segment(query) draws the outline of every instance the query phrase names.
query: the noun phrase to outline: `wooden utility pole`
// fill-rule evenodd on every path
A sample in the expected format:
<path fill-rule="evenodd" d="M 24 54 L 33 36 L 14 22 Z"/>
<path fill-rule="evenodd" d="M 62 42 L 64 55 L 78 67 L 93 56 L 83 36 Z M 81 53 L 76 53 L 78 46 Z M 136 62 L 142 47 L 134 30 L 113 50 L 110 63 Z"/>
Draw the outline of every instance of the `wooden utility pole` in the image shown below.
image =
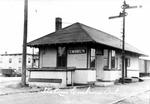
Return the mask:
<path fill-rule="evenodd" d="M 127 14 L 125 10 L 128 9 L 137 8 L 137 6 L 129 6 L 129 4 L 126 4 L 125 0 L 124 1 L 122 7 L 123 11 L 121 12 L 120 12 L 119 16 L 112 16 L 108 18 L 111 19 L 118 18 L 122 17 L 123 19 L 123 28 L 122 41 L 122 83 L 123 85 L 125 81 L 124 80 L 125 77 L 127 77 L 127 69 L 125 69 L 125 16 L 127 16 Z"/>
<path fill-rule="evenodd" d="M 27 46 L 26 48 L 27 44 L 26 46 L 27 42 L 27 35 L 28 21 L 28 0 L 25 0 L 24 3 L 24 27 L 23 40 L 23 48 L 22 55 L 23 53 L 22 58 L 22 79 L 21 77 L 22 86 L 26 86 L 26 60 Z"/>
<path fill-rule="evenodd" d="M 122 14 L 123 12 L 123 28 L 122 41 L 122 84 L 124 84 L 125 80 L 124 82 L 124 77 L 128 77 L 126 76 L 125 75 L 125 69 L 126 71 L 125 66 L 125 17 L 126 15 L 125 8 L 121 8 L 123 9 Z M 125 6 L 125 2 L 124 0 L 124 4 Z M 126 74 L 127 74 L 127 73 L 126 72 Z"/>

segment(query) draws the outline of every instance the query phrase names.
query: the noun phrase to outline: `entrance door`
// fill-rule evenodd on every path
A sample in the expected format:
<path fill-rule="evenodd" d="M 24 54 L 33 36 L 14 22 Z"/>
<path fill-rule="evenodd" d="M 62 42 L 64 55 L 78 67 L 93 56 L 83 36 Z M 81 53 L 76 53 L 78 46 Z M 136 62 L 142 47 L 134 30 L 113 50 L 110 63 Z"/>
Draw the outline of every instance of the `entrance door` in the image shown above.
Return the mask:
<path fill-rule="evenodd" d="M 58 47 L 57 52 L 57 67 L 67 67 L 67 56 L 66 47 Z"/>
<path fill-rule="evenodd" d="M 99 79 L 103 79 L 103 72 L 104 62 L 103 64 L 104 60 L 104 57 L 101 55 L 96 55 L 96 79 L 98 80 Z"/>

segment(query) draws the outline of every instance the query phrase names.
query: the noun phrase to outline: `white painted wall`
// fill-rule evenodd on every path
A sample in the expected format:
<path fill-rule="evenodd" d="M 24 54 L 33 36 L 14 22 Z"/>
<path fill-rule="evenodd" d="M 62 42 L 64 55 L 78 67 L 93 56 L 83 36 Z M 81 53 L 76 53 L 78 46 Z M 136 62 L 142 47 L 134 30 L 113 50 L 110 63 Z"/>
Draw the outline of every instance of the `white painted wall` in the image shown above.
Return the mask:
<path fill-rule="evenodd" d="M 115 80 L 120 78 L 121 76 L 121 71 L 104 71 L 104 75 L 102 80 L 107 81 L 115 81 Z"/>
<path fill-rule="evenodd" d="M 120 78 L 122 75 L 121 71 L 118 69 L 122 69 L 121 65 L 122 63 L 121 54 L 120 53 L 118 54 L 117 52 L 116 56 L 117 60 L 116 61 L 116 70 L 106 71 L 107 70 L 103 71 L 103 76 L 101 78 L 102 80 L 107 81 L 113 81 Z M 125 57 L 129 57 L 130 59 L 130 65 L 131 66 L 127 67 L 128 72 L 127 70 L 127 75 L 129 78 L 132 77 L 139 77 L 139 58 L 136 56 L 132 56 L 128 55 Z"/>
<path fill-rule="evenodd" d="M 51 79 L 62 79 L 62 83 L 58 84 L 60 83 L 49 83 L 43 82 L 45 83 L 40 82 L 42 83 L 38 82 L 28 82 L 31 84 L 40 85 L 42 84 L 50 86 L 59 87 L 65 87 L 67 82 L 67 84 L 71 84 L 71 80 L 72 82 L 73 83 L 84 84 L 88 84 L 90 82 L 95 82 L 96 80 L 96 70 L 76 70 L 76 71 L 72 73 L 72 78 L 74 79 L 71 79 L 71 73 L 70 71 L 66 73 L 65 71 L 61 72 L 44 71 L 31 71 L 30 76 L 30 78 L 35 78 L 48 79 L 46 78 Z M 66 76 L 67 74 L 68 79 L 66 83 Z"/>
<path fill-rule="evenodd" d="M 145 71 L 145 64 L 144 60 L 140 59 L 139 62 L 139 68 L 141 73 L 144 73 Z"/>
<path fill-rule="evenodd" d="M 74 83 L 83 84 L 88 84 L 88 82 L 91 82 L 96 81 L 96 70 L 76 70 L 73 76 L 74 81 L 73 79 Z"/>
<path fill-rule="evenodd" d="M 139 58 L 138 57 L 130 56 L 130 67 L 127 67 L 128 70 L 139 70 Z"/>
<path fill-rule="evenodd" d="M 131 66 L 127 67 L 127 77 L 130 77 L 128 78 L 133 77 L 139 77 L 140 68 L 139 70 L 140 66 L 139 68 L 139 57 L 135 56 L 127 56 L 130 57 L 130 65 Z"/>
<path fill-rule="evenodd" d="M 139 71 L 135 70 L 128 70 L 127 75 L 129 78 L 134 77 L 139 77 Z"/>
<path fill-rule="evenodd" d="M 71 67 L 82 68 L 87 68 L 87 54 L 68 54 L 67 59 L 67 67 Z"/>
<path fill-rule="evenodd" d="M 110 71 L 104 71 L 103 79 L 101 80 L 108 81 L 116 81 L 114 80 L 118 79 L 122 77 L 122 73 L 121 70 L 116 71 L 118 70 L 112 71 L 114 70 Z M 133 71 L 128 71 L 127 75 L 128 73 L 127 77 L 128 75 L 128 78 L 135 77 L 139 77 L 139 71 L 135 70 L 131 70 Z"/>
<path fill-rule="evenodd" d="M 129 55 L 126 55 L 126 57 L 130 58 L 130 66 L 126 68 L 129 70 L 139 70 L 139 57 L 135 56 L 131 55 L 133 56 Z M 120 52 L 119 55 L 117 52 L 116 56 L 118 59 L 118 61 L 116 60 L 117 65 L 116 66 L 117 69 L 122 69 L 122 60 Z"/>
<path fill-rule="evenodd" d="M 150 60 L 147 60 L 147 73 L 150 73 Z"/>
<path fill-rule="evenodd" d="M 140 73 L 150 73 L 150 60 L 142 59 L 139 60 L 139 65 Z M 146 67 L 146 68 L 145 69 L 145 67 Z"/>
<path fill-rule="evenodd" d="M 40 49 L 40 68 L 45 67 L 56 67 L 57 61 L 56 63 L 57 53 L 56 49 L 48 48 L 45 49 Z"/>
<path fill-rule="evenodd" d="M 30 78 L 34 78 L 49 79 L 62 79 L 62 83 L 58 84 L 59 83 L 50 83 L 47 85 L 52 86 L 53 86 L 57 87 L 55 86 L 59 87 L 57 86 L 64 87 L 66 86 L 66 74 L 68 78 L 67 83 L 67 84 L 71 84 L 71 72 L 69 72 L 71 71 L 67 72 L 67 75 L 65 71 L 59 71 L 61 72 L 55 71 L 31 71 L 30 76 Z M 37 83 L 37 82 L 34 83 L 40 84 L 40 82 Z M 46 82 L 42 83 L 44 84 L 45 83 L 46 85 Z"/>

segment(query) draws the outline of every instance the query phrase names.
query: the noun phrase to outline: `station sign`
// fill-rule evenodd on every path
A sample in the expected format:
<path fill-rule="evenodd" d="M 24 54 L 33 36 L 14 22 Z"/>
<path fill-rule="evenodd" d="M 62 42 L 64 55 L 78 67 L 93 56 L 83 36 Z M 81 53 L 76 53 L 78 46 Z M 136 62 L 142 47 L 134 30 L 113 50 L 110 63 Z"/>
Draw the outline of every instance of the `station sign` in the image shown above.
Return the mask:
<path fill-rule="evenodd" d="M 67 53 L 72 54 L 85 54 L 86 53 L 86 49 L 71 49 L 67 51 L 69 52 Z"/>

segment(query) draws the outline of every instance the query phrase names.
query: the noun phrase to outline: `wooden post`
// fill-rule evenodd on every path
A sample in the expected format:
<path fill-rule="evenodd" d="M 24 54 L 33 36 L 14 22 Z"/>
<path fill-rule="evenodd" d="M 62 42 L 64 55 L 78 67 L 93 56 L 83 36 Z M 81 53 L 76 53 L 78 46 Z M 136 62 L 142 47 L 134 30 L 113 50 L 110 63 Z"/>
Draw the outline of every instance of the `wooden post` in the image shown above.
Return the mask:
<path fill-rule="evenodd" d="M 124 84 L 124 79 L 125 65 L 125 15 L 123 17 L 123 30 L 122 43 L 122 84 Z M 123 10 L 123 14 L 125 14 L 125 10 L 124 8 Z M 125 2 L 124 1 L 124 3 L 125 3 Z"/>
<path fill-rule="evenodd" d="M 26 55 L 27 49 L 26 45 L 27 43 L 27 29 L 28 25 L 27 27 L 28 19 L 28 0 L 25 0 L 24 3 L 24 28 L 23 41 L 23 49 L 22 53 L 23 51 L 22 55 L 23 53 L 22 58 L 22 77 L 21 78 L 22 86 L 26 86 Z"/>
<path fill-rule="evenodd" d="M 123 30 L 122 43 L 122 84 L 124 84 L 125 80 L 124 82 L 124 77 L 127 77 L 127 69 L 125 69 L 125 17 L 127 14 L 125 11 L 126 9 L 137 8 L 137 6 L 130 6 L 127 4 L 126 4 L 125 0 L 124 1 L 124 2 L 122 6 L 123 12 L 122 10 L 122 14 L 121 12 L 119 16 L 115 16 L 109 17 L 109 19 L 120 18 L 118 17 L 123 17 Z M 123 75 L 126 74 L 125 76 Z M 140 7 L 142 7 L 141 5 Z"/>

